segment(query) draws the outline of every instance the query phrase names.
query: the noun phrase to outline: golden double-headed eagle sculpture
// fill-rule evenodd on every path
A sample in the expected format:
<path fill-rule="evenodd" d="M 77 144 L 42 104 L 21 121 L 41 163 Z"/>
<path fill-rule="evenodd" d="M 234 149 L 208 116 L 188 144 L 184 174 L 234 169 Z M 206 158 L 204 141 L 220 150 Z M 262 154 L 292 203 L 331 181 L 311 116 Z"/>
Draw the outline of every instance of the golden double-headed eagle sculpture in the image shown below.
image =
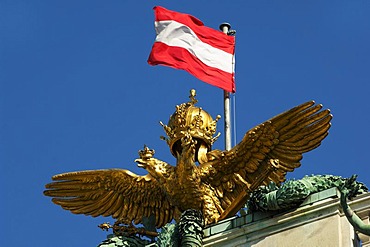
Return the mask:
<path fill-rule="evenodd" d="M 189 102 L 177 106 L 167 125 L 161 123 L 167 136 L 165 139 L 177 161 L 176 167 L 153 157 L 154 151 L 145 146 L 139 153 L 140 158 L 135 160 L 139 166 L 147 170 L 148 174 L 142 177 L 124 169 L 111 169 L 71 172 L 52 176 L 54 182 L 47 184 L 44 194 L 52 197 L 54 203 L 73 213 L 95 216 L 111 216 L 121 222 L 138 224 L 146 217 L 155 216 L 156 227 L 160 228 L 173 219 L 177 220 L 183 210 L 192 209 L 201 211 L 207 225 L 233 215 L 243 206 L 253 190 L 272 181 L 276 183 L 283 182 L 287 173 L 300 166 L 301 155 L 319 146 L 328 133 L 332 116 L 329 110 L 322 110 L 322 105 L 318 105 L 311 101 L 293 108 L 255 127 L 247 132 L 241 142 L 228 151 L 215 150 L 211 149 L 219 134 L 215 136 L 218 117 L 214 119 L 203 109 L 196 106 L 195 91 L 192 89 Z"/>

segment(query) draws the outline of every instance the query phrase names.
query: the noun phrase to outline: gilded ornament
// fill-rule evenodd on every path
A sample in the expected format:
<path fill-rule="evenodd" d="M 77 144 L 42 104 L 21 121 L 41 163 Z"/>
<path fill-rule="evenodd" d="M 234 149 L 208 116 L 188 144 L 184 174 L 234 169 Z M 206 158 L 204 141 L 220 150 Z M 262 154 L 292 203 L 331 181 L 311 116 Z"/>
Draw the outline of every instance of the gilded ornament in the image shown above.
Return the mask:
<path fill-rule="evenodd" d="M 213 143 L 217 140 L 216 127 L 219 116 L 214 119 L 203 109 L 196 106 L 195 91 L 192 89 L 189 102 L 177 106 L 167 125 L 162 123 L 166 135 L 165 139 L 177 161 L 176 167 L 154 157 L 154 151 L 145 146 L 139 153 L 139 158 L 135 160 L 139 166 L 147 170 L 148 174 L 142 177 L 124 169 L 111 169 L 71 172 L 52 176 L 54 182 L 47 184 L 44 194 L 53 198 L 54 203 L 73 213 L 95 216 L 110 216 L 125 224 L 138 223 L 151 216 L 155 216 L 155 225 L 158 229 L 173 219 L 178 220 L 182 212 L 191 209 L 202 212 L 206 226 L 237 213 L 255 189 L 272 181 L 278 184 L 285 180 L 285 175 L 301 165 L 300 161 L 303 154 L 319 146 L 328 133 L 332 116 L 328 110 L 310 101 L 289 110 L 255 127 L 247 132 L 241 142 L 228 151 L 212 150 Z"/>

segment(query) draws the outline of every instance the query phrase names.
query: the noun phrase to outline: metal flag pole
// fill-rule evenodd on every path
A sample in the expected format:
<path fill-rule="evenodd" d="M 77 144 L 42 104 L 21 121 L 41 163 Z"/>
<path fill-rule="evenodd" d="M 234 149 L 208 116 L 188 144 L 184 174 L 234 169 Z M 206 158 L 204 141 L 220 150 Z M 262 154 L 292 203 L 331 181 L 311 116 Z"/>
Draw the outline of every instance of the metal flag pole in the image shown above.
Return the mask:
<path fill-rule="evenodd" d="M 226 150 L 230 150 L 231 148 L 231 122 L 230 103 L 230 93 L 225 90 L 224 91 L 224 121 L 225 139 L 225 148 Z"/>
<path fill-rule="evenodd" d="M 232 146 L 231 145 L 231 121 L 230 102 L 230 94 L 228 91 L 224 90 L 224 121 L 225 141 L 225 148 L 226 150 L 230 150 Z M 219 28 L 223 32 L 228 35 L 234 35 L 236 31 L 230 30 L 231 26 L 229 23 L 222 23 Z"/>

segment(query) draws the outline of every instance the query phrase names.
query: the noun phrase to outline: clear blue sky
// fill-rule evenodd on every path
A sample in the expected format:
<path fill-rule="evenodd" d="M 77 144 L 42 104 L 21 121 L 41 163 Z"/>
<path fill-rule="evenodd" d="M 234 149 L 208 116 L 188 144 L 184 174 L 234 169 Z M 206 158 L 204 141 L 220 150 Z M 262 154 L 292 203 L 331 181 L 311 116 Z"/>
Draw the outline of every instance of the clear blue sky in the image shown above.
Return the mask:
<path fill-rule="evenodd" d="M 137 168 L 134 159 L 138 157 L 137 151 L 145 144 L 156 150 L 156 157 L 174 163 L 167 146 L 158 136 L 165 135 L 158 121 L 166 122 L 176 105 L 187 101 L 189 89 L 197 89 L 199 104 L 214 116 L 223 113 L 222 91 L 198 80 L 185 72 L 161 66 L 151 67 L 146 62 L 155 37 L 153 6 L 160 5 L 169 9 L 194 15 L 210 27 L 217 29 L 220 23 L 228 21 L 236 31 L 236 140 L 240 141 L 246 131 L 258 124 L 292 107 L 311 99 L 331 109 L 333 116 L 331 132 L 319 148 L 305 155 L 301 167 L 289 174 L 289 178 L 299 178 L 312 174 L 330 174 L 348 177 L 358 173 L 358 180 L 370 185 L 369 167 L 370 109 L 370 1 L 315 1 L 270 1 L 260 0 L 212 1 L 144 1 L 113 0 L 109 1 L 1 0 L 0 5 L 0 173 L 1 192 L 0 215 L 2 228 L 0 238 L 3 246 L 95 246 L 106 238 L 106 233 L 96 227 L 100 223 L 113 220 L 73 214 L 54 204 L 42 194 L 45 184 L 51 181 L 51 176 L 60 173 L 80 170 L 114 168 L 125 168 L 142 175 L 146 172 Z M 213 148 L 223 149 L 222 136 Z M 222 120 L 217 129 L 223 133 Z"/>

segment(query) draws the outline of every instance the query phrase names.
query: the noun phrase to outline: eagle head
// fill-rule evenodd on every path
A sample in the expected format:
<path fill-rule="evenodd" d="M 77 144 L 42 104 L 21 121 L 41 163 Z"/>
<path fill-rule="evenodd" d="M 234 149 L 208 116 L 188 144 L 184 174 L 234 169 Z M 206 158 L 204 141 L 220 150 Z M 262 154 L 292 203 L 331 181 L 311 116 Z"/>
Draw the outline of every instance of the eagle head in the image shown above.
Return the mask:
<path fill-rule="evenodd" d="M 138 163 L 137 166 L 146 169 L 150 175 L 157 179 L 165 179 L 169 177 L 172 172 L 173 174 L 173 167 L 167 163 L 162 161 L 155 158 L 146 158 L 148 159 L 139 158 L 134 161 Z"/>
<path fill-rule="evenodd" d="M 150 150 L 147 146 L 144 146 L 144 149 L 139 151 L 139 155 L 140 157 L 139 159 L 135 159 L 135 161 L 139 167 L 143 168 L 148 171 L 148 173 L 157 179 L 161 179 L 169 177 L 170 174 L 173 173 L 173 167 L 167 163 L 152 157 L 154 153 L 154 150 Z"/>

